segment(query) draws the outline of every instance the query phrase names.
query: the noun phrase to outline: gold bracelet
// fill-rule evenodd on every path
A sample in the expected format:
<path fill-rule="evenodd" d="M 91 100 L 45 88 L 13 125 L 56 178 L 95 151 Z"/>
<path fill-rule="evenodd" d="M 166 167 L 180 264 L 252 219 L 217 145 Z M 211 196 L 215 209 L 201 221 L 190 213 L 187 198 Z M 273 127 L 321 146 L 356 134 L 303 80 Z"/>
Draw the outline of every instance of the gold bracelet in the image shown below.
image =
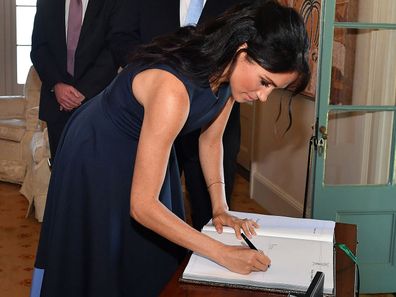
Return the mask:
<path fill-rule="evenodd" d="M 217 181 L 215 182 L 214 182 L 207 186 L 207 189 L 209 189 L 212 185 L 217 184 L 224 184 L 222 185 L 226 184 L 222 181 Z"/>

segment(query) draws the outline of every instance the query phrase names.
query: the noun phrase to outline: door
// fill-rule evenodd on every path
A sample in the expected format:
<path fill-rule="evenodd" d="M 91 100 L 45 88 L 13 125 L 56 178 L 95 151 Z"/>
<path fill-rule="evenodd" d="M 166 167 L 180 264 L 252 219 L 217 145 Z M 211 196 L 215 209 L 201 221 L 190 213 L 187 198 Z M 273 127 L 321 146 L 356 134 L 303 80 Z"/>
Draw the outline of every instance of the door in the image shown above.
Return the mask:
<path fill-rule="evenodd" d="M 312 217 L 356 224 L 358 228 L 358 248 L 357 253 L 360 272 L 360 292 L 365 293 L 396 292 L 396 176 L 395 155 L 396 133 L 396 0 L 331 0 L 322 2 L 322 13 L 320 53 L 316 111 L 317 113 L 316 146 L 313 164 Z"/>

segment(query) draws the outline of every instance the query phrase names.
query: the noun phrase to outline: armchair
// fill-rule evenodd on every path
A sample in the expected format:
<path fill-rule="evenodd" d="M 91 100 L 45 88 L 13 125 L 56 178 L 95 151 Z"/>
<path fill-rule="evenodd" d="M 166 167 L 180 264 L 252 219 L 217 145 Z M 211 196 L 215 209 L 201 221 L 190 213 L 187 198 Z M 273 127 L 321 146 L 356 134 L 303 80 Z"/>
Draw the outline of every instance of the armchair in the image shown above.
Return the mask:
<path fill-rule="evenodd" d="M 50 169 L 48 163 L 48 159 L 50 155 L 47 128 L 42 131 L 34 132 L 31 142 L 30 148 L 31 152 L 30 163 L 28 163 L 25 177 L 21 188 L 20 193 L 26 197 L 29 203 L 27 214 L 28 216 L 34 210 L 34 217 L 40 222 L 42 222 L 44 213 L 48 188 L 50 176 Z"/>
<path fill-rule="evenodd" d="M 41 123 L 38 118 L 38 109 L 40 94 L 41 82 L 34 68 L 31 67 L 28 74 L 23 96 L 0 96 L 0 180 L 10 182 L 22 184 L 25 176 L 27 165 L 31 158 L 31 152 L 30 148 L 33 135 L 36 132 L 42 130 Z"/>
<path fill-rule="evenodd" d="M 22 184 L 20 191 L 27 199 L 29 203 L 27 215 L 31 214 L 34 205 L 35 216 L 38 221 L 42 221 L 50 176 L 50 169 L 47 162 L 50 155 L 47 130 L 44 123 L 38 119 L 38 114 L 40 95 L 41 82 L 38 75 L 33 66 L 32 66 L 29 71 L 25 85 L 23 96 L 0 96 L 0 180 L 10 182 Z"/>

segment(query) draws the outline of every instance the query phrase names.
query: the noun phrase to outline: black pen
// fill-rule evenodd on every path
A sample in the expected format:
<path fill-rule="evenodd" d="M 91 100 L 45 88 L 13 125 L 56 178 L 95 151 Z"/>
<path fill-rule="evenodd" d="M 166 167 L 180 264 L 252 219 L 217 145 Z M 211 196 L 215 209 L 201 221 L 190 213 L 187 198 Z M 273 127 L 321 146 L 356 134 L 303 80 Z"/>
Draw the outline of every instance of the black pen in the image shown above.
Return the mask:
<path fill-rule="evenodd" d="M 241 233 L 242 238 L 243 238 L 246 243 L 251 249 L 258 250 L 253 244 L 247 237 L 244 233 Z"/>
<path fill-rule="evenodd" d="M 254 245 L 247 237 L 244 233 L 241 232 L 241 235 L 244 240 L 249 247 L 249 248 L 254 250 L 258 250 Z M 268 264 L 268 268 L 270 268 L 270 266 L 272 265 Z"/>

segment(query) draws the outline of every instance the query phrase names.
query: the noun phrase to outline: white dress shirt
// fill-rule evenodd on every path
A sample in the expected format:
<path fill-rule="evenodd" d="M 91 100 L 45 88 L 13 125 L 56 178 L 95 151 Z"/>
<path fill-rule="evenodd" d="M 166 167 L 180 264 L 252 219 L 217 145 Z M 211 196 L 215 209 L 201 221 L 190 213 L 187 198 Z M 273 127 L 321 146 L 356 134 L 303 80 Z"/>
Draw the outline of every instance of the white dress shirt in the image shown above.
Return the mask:
<path fill-rule="evenodd" d="M 185 21 L 187 14 L 188 9 L 190 2 L 190 0 L 180 0 L 180 26 L 182 27 L 186 25 L 185 22 Z M 203 1 L 204 5 L 206 4 L 206 0 Z"/>

